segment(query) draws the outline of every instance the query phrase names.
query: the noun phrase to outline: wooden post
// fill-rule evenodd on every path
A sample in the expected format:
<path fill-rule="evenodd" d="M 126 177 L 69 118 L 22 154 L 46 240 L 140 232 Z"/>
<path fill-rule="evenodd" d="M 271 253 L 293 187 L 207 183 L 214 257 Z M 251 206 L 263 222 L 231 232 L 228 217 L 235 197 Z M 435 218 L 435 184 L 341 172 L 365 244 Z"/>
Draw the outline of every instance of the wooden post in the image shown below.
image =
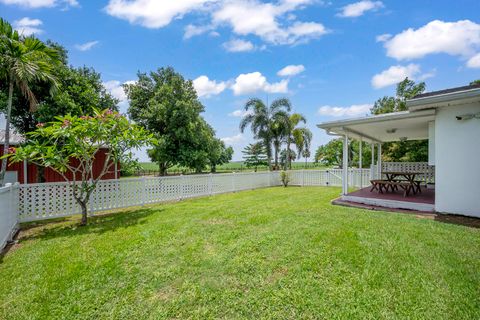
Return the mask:
<path fill-rule="evenodd" d="M 23 163 L 23 181 L 24 179 L 23 183 L 25 184 L 28 184 L 28 165 L 26 160 L 24 160 Z"/>
<path fill-rule="evenodd" d="M 382 161 L 381 156 L 382 148 L 381 143 L 378 143 L 377 152 L 378 152 L 377 157 L 377 170 L 378 178 L 381 179 L 382 177 Z"/>
<path fill-rule="evenodd" d="M 362 155 L 363 157 L 362 151 L 363 139 L 364 138 L 360 137 L 359 144 L 359 165 L 360 173 L 359 171 L 360 177 L 360 188 L 363 188 L 363 170 Z"/>
<path fill-rule="evenodd" d="M 348 136 L 346 133 L 344 137 L 343 150 L 343 170 L 342 175 L 343 173 L 342 186 L 342 194 L 345 195 L 348 193 Z"/>

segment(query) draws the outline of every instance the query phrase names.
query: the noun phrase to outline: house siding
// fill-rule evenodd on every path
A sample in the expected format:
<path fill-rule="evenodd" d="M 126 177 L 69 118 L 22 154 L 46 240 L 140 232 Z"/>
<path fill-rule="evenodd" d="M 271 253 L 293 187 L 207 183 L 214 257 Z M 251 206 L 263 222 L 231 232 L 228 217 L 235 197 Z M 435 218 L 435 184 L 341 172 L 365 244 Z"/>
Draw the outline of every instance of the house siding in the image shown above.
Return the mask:
<path fill-rule="evenodd" d="M 480 102 L 467 104 L 456 106 L 438 108 L 435 123 L 435 160 L 436 168 L 435 175 L 436 191 L 435 208 L 437 212 L 453 213 L 471 216 L 480 217 L 480 119 L 457 120 L 455 116 L 480 112 Z"/>

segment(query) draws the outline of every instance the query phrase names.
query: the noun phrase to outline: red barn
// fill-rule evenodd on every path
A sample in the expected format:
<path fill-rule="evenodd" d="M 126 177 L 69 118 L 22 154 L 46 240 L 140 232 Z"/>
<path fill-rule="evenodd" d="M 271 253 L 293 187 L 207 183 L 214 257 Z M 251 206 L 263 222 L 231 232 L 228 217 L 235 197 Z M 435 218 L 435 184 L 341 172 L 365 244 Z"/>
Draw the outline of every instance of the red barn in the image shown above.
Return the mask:
<path fill-rule="evenodd" d="M 5 178 L 5 182 L 18 182 L 21 184 L 27 183 L 50 182 L 61 182 L 65 181 L 63 177 L 52 169 L 48 167 L 44 168 L 43 173 L 43 178 L 41 180 L 39 166 L 31 163 L 24 162 L 22 163 L 9 163 L 7 167 L 7 172 Z M 107 149 L 100 149 L 96 155 L 93 167 L 93 176 L 94 178 L 98 177 L 102 170 L 106 155 Z M 120 177 L 120 167 L 118 164 L 115 168 L 103 176 L 101 180 L 115 179 Z M 10 136 L 10 146 L 16 146 L 23 142 L 24 138 L 23 136 L 12 132 Z M 0 156 L 3 155 L 4 141 L 4 130 L 0 130 Z M 66 173 L 67 178 L 71 179 L 73 175 L 69 172 Z M 75 165 L 74 159 L 71 165 Z M 80 175 L 76 177 L 79 179 Z"/>

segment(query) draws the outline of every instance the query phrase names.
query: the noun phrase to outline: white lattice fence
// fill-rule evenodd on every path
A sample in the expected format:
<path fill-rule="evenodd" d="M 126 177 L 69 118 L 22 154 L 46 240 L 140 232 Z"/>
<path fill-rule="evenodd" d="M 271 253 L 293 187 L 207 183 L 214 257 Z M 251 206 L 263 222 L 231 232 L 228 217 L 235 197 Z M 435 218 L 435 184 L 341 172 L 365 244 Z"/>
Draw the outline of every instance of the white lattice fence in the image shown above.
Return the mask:
<path fill-rule="evenodd" d="M 101 181 L 92 194 L 89 205 L 90 212 L 94 212 L 141 205 L 223 193 L 281 185 L 280 172 L 274 172 L 244 173 L 193 175 L 168 177 L 157 177 Z M 68 216 L 80 213 L 80 209 L 73 197 L 70 188 L 67 183 L 47 183 L 43 184 L 36 184 L 20 185 L 19 190 L 18 216 L 21 222 L 40 220 L 58 217 Z M 342 169 L 333 169 L 331 170 L 314 170 L 290 171 L 291 185 L 306 186 L 340 186 L 342 182 Z M 368 181 L 369 169 L 349 169 L 349 185 L 360 186 L 360 176 L 363 176 L 363 185 Z"/>
<path fill-rule="evenodd" d="M 15 230 L 18 224 L 18 199 L 19 187 L 18 183 L 14 185 L 8 184 L 4 187 L 0 188 L 0 252 L 7 243 L 7 242 L 11 240 L 15 232 Z"/>

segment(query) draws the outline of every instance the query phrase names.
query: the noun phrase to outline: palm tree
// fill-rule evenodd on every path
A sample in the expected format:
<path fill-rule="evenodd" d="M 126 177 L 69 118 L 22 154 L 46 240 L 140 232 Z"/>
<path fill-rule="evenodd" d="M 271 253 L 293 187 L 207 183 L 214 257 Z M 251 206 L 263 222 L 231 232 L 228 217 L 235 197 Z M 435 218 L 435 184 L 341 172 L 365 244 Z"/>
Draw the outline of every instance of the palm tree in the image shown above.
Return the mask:
<path fill-rule="evenodd" d="M 306 158 L 305 159 L 305 167 L 307 163 L 307 159 L 310 157 L 310 153 L 311 141 L 313 136 L 311 131 L 307 128 L 303 127 L 301 128 L 296 128 L 293 132 L 292 137 L 293 135 L 293 140 L 297 150 L 298 160 L 302 157 Z"/>
<path fill-rule="evenodd" d="M 282 98 L 274 100 L 269 107 L 260 99 L 256 98 L 252 98 L 246 103 L 245 108 L 247 113 L 240 122 L 240 131 L 243 133 L 246 127 L 250 125 L 252 131 L 256 139 L 260 139 L 263 143 L 265 147 L 270 170 L 272 170 L 272 142 L 281 141 L 281 137 L 284 131 L 281 126 L 284 121 L 283 119 L 287 118 L 291 107 L 290 100 Z M 278 152 L 280 151 L 275 148 L 275 166 L 277 169 L 278 163 Z"/>
<path fill-rule="evenodd" d="M 31 89 L 31 85 L 38 82 L 46 82 L 51 84 L 51 94 L 57 88 L 57 82 L 53 73 L 54 65 L 60 62 L 60 57 L 56 50 L 49 47 L 39 40 L 32 36 L 24 37 L 17 32 L 6 20 L 0 18 L 0 78 L 5 79 L 8 84 L 8 96 L 6 114 L 6 120 L 4 148 L 4 154 L 8 153 L 9 147 L 11 114 L 13 95 L 15 87 L 26 97 L 30 104 L 30 111 L 34 111 L 37 105 L 37 101 L 33 92 Z M 0 173 L 0 183 L 3 183 L 4 178 L 7 166 L 7 159 L 3 158 Z"/>
<path fill-rule="evenodd" d="M 292 142 L 295 142 L 295 135 L 298 135 L 300 128 L 296 128 L 301 122 L 306 123 L 306 120 L 304 116 L 298 113 L 293 113 L 293 114 L 289 116 L 285 125 L 286 127 L 286 132 L 285 139 L 287 154 L 290 154 L 291 147 L 290 147 Z M 291 168 L 291 158 L 289 157 L 285 165 L 285 169 L 289 168 L 290 170 Z M 298 152 L 298 155 L 300 155 L 300 152 Z"/>

